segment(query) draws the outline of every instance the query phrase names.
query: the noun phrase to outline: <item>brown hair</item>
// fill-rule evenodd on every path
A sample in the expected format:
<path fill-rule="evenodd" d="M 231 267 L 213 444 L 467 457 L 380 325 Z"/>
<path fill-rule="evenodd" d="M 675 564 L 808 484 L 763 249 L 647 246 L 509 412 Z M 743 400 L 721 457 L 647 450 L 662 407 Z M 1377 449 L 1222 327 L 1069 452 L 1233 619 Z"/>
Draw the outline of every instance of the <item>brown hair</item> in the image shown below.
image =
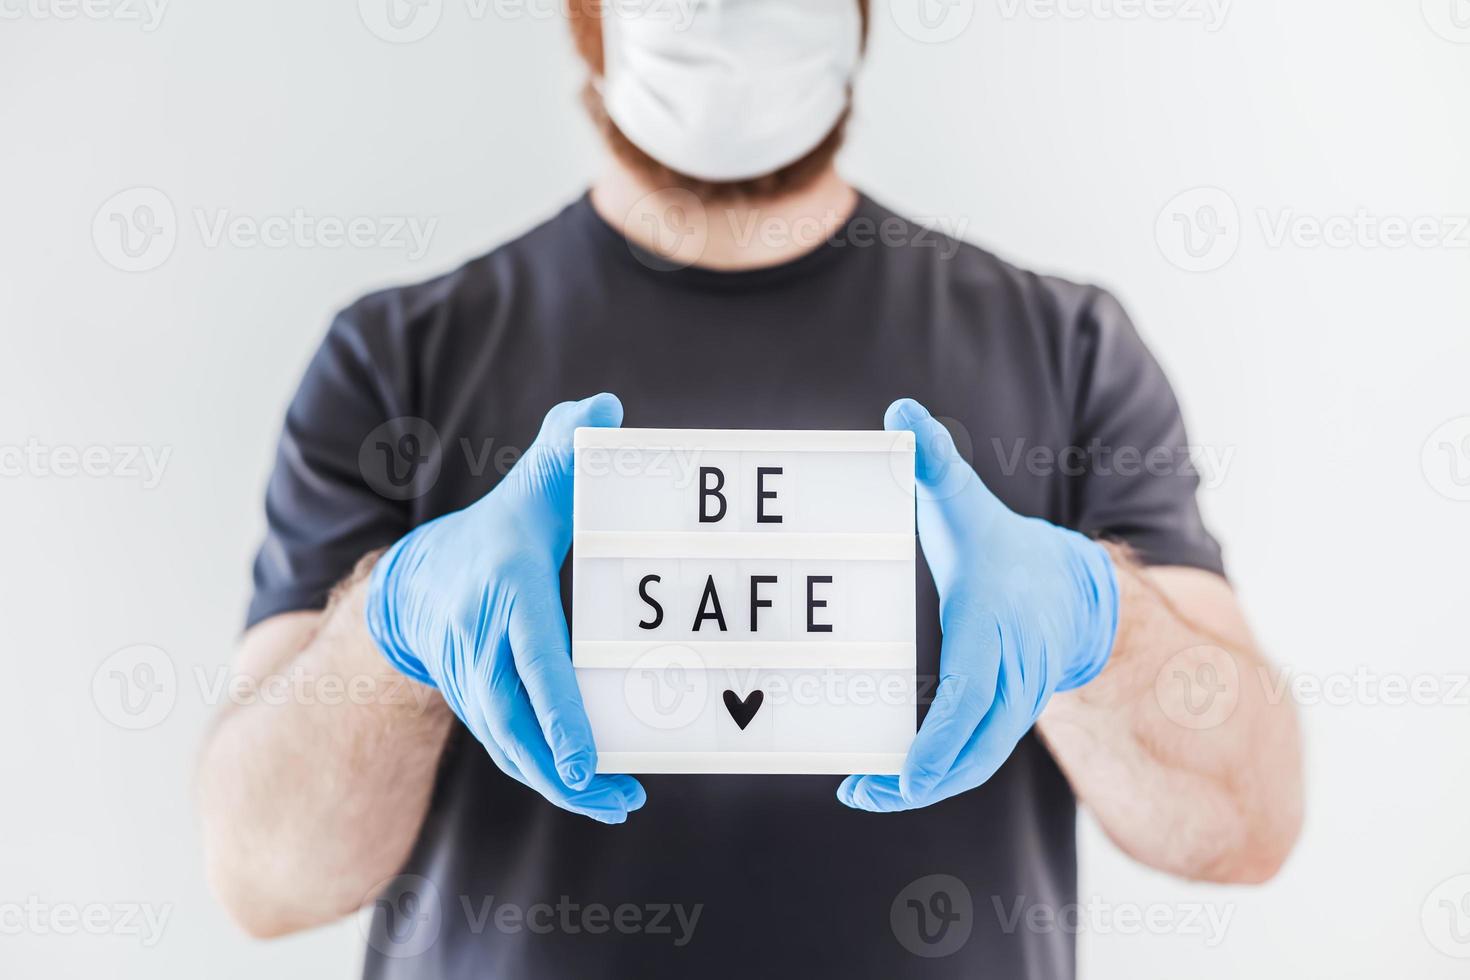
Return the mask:
<path fill-rule="evenodd" d="M 823 140 L 803 157 L 769 174 L 747 180 L 728 182 L 705 181 L 675 171 L 650 156 L 631 142 L 609 117 L 590 76 L 582 88 L 581 101 L 617 159 L 659 187 L 676 187 L 689 190 L 702 200 L 710 202 L 747 198 L 771 198 L 800 190 L 825 170 L 842 144 L 848 117 L 846 109 Z M 593 76 L 600 76 L 605 68 L 601 16 L 605 0 L 567 0 L 567 14 L 575 47 Z M 866 44 L 870 0 L 856 0 L 860 8 L 862 43 Z"/>

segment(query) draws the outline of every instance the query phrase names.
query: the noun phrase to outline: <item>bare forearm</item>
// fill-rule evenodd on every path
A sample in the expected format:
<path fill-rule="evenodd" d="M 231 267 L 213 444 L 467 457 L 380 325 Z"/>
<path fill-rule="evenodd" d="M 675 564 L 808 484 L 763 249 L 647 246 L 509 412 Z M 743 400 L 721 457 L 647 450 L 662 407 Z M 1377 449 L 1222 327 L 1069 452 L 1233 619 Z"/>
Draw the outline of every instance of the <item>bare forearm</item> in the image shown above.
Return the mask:
<path fill-rule="evenodd" d="M 397 871 L 419 833 L 452 716 L 437 693 L 398 674 L 377 651 L 363 624 L 366 564 L 340 588 L 326 612 L 275 617 L 253 630 L 242 649 L 238 671 L 261 689 L 285 692 L 284 696 L 250 698 L 224 707 L 202 755 L 198 784 L 210 879 L 226 904 L 249 932 L 274 935 L 329 921 L 359 906 L 373 885 Z"/>
<path fill-rule="evenodd" d="M 1217 577 L 1187 569 L 1141 570 L 1117 554 L 1123 605 L 1119 633 L 1108 667 L 1092 684 L 1053 698 L 1039 729 L 1079 796 L 1122 850 L 1144 863 L 1185 877 L 1251 883 L 1272 877 L 1291 849 L 1301 825 L 1301 759 L 1296 717 L 1291 701 L 1271 698 L 1266 664 L 1256 650 L 1227 585 Z"/>

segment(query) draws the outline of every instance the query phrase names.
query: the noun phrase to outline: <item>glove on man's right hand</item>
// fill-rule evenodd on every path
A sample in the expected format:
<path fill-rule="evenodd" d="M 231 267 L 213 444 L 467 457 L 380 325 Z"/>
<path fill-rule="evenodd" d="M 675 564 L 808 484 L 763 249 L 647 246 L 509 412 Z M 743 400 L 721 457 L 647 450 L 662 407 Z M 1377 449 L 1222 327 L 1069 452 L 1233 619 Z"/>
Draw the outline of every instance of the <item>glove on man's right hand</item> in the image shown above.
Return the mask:
<path fill-rule="evenodd" d="M 572 533 L 573 435 L 578 426 L 618 427 L 624 413 L 618 398 L 606 392 L 581 401 L 558 404 L 549 412 L 533 445 L 491 492 L 472 505 L 419 527 L 400 540 L 376 564 L 369 583 L 367 618 L 370 634 L 386 657 L 404 674 L 436 688 L 500 769 L 562 808 L 609 824 L 622 822 L 647 799 L 641 784 L 628 775 L 595 775 L 596 750 L 571 663 L 568 631 L 559 591 L 559 571 L 570 546 Z"/>

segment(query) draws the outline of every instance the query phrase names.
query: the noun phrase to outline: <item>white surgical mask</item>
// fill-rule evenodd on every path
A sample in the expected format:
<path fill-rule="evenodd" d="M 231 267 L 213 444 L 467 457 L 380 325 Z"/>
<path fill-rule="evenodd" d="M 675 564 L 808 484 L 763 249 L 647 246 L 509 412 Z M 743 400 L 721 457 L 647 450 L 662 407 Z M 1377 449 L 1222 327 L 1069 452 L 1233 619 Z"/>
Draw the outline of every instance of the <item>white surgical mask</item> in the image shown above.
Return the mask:
<path fill-rule="evenodd" d="M 859 58 L 861 25 L 857 0 L 608 0 L 603 13 L 604 76 L 598 87 L 609 117 L 633 144 L 666 167 L 698 179 L 717 182 L 739 181 L 769 174 L 805 156 L 827 136 L 847 106 L 849 84 Z"/>

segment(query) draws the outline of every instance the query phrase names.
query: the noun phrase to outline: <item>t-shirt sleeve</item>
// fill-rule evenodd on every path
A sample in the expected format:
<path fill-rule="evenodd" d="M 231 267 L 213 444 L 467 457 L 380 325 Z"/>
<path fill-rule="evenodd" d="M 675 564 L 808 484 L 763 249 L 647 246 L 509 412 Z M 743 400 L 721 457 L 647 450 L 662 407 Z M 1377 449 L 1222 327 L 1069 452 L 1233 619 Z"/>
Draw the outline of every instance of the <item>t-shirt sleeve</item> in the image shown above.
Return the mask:
<path fill-rule="evenodd" d="M 253 565 L 253 594 L 246 616 L 247 628 L 271 616 L 291 611 L 323 608 L 334 585 L 347 576 L 364 554 L 392 543 L 409 530 L 409 513 L 404 503 L 374 489 L 359 460 L 367 438 L 393 416 L 381 372 L 375 370 L 364 335 L 351 316 L 338 316 L 312 359 L 289 406 L 266 491 L 266 533 Z"/>
<path fill-rule="evenodd" d="M 1200 478 L 1194 463 L 1177 399 L 1161 367 L 1147 349 L 1122 306 L 1104 290 L 1089 290 L 1072 336 L 1073 391 L 1077 392 L 1072 451 L 1081 457 L 1080 475 L 1073 479 L 1073 526 L 1080 532 L 1126 542 L 1146 565 L 1187 565 L 1225 575 L 1220 545 L 1205 527 L 1196 501 Z"/>

